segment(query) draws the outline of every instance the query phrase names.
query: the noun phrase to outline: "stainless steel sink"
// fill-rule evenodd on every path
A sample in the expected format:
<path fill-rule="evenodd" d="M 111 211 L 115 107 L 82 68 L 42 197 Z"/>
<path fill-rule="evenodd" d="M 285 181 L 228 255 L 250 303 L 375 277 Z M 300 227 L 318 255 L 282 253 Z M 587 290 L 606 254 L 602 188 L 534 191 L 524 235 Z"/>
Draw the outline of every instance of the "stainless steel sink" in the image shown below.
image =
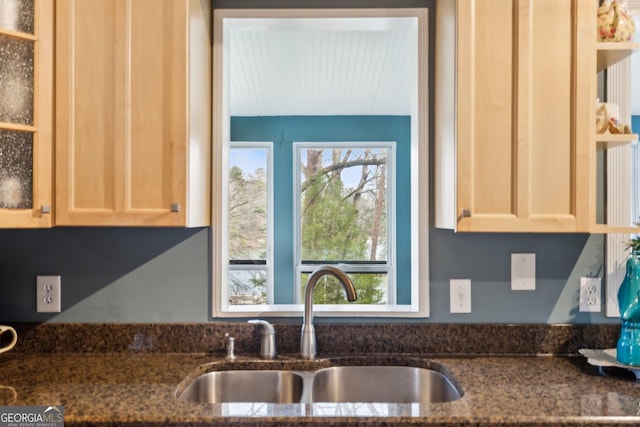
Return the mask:
<path fill-rule="evenodd" d="M 436 370 L 426 368 L 403 366 L 367 366 L 339 366 L 310 371 L 294 370 L 242 370 L 214 371 L 202 374 L 178 387 L 176 397 L 183 401 L 199 403 L 261 402 L 268 403 L 345 403 L 350 402 L 375 403 L 433 403 L 453 401 L 461 398 L 462 392 L 450 379 Z"/>
<path fill-rule="evenodd" d="M 177 395 L 178 399 L 189 402 L 206 403 L 247 402 L 283 403 L 300 403 L 303 389 L 303 377 L 291 371 L 265 370 L 239 370 L 237 371 L 216 371 L 200 375 L 181 392 Z"/>
<path fill-rule="evenodd" d="M 340 366 L 318 370 L 314 377 L 312 391 L 312 402 L 376 402 L 399 403 L 433 403 L 453 401 L 460 398 L 461 394 L 452 382 L 439 372 L 430 369 L 402 366 Z"/>

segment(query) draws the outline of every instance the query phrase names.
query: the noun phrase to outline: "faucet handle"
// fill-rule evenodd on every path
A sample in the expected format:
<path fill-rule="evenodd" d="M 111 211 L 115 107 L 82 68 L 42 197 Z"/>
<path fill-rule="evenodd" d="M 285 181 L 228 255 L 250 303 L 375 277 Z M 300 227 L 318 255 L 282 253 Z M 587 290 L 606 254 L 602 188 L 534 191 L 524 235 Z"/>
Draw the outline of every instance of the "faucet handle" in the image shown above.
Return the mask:
<path fill-rule="evenodd" d="M 252 319 L 248 321 L 248 323 L 261 325 L 263 326 L 262 330 L 261 341 L 260 357 L 264 359 L 274 359 L 276 355 L 275 330 L 272 324 L 265 320 Z"/>

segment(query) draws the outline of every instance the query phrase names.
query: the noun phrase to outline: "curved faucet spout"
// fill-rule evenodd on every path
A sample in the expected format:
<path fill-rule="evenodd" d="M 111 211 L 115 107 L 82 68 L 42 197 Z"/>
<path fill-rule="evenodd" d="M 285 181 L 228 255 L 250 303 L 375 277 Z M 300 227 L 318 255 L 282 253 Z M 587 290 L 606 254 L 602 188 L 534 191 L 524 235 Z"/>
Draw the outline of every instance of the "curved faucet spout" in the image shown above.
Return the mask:
<path fill-rule="evenodd" d="M 352 281 L 346 273 L 339 268 L 334 266 L 322 266 L 315 270 L 308 278 L 305 291 L 304 308 L 304 316 L 301 337 L 300 355 L 306 359 L 311 359 L 315 358 L 316 352 L 316 343 L 315 332 L 313 324 L 313 299 L 315 287 L 320 278 L 326 275 L 330 275 L 336 278 L 341 284 L 346 292 L 348 301 L 353 301 L 357 300 L 357 294 Z"/>

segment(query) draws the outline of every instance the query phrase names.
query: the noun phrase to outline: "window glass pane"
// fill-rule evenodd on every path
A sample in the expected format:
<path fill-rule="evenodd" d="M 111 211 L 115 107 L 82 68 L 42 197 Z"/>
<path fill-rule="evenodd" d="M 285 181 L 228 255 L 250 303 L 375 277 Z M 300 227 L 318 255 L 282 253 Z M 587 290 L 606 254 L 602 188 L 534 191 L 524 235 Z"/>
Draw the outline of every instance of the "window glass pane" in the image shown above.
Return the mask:
<path fill-rule="evenodd" d="M 11 208 L 32 209 L 33 175 L 33 152 L 32 148 L 33 144 L 33 134 L 27 132 L 23 132 L 4 130 L 0 130 L 0 208 Z"/>
<path fill-rule="evenodd" d="M 328 275 L 321 277 L 314 289 L 314 304 L 321 304 L 387 304 L 388 275 L 385 273 L 348 273 L 354 283 L 357 290 L 358 299 L 354 302 L 347 301 L 344 289 L 335 277 Z M 300 294 L 304 295 L 306 283 L 310 273 L 303 273 L 300 280 L 301 286 L 301 290 Z"/>
<path fill-rule="evenodd" d="M 27 124 L 33 124 L 33 96 L 34 74 L 33 60 L 34 56 L 34 44 L 30 41 L 21 40 L 6 36 L 0 35 L 0 122 Z"/>
<path fill-rule="evenodd" d="M 267 274 L 265 270 L 240 270 L 230 269 L 229 274 L 229 303 L 232 305 L 245 305 L 266 304 L 267 300 L 266 288 Z"/>
<path fill-rule="evenodd" d="M 301 167 L 300 204 L 301 252 L 302 262 L 322 260 L 331 261 L 386 261 L 387 255 L 387 147 L 362 148 L 312 148 L 300 147 Z"/>
<path fill-rule="evenodd" d="M 229 154 L 229 211 L 228 215 L 229 227 L 229 259 L 249 261 L 266 260 L 267 252 L 267 164 L 268 149 L 264 148 L 243 148 L 231 147 Z"/>
<path fill-rule="evenodd" d="M 0 0 L 0 29 L 11 30 L 30 34 L 34 34 L 34 0 Z M 47 2 L 51 0 L 43 0 Z"/>

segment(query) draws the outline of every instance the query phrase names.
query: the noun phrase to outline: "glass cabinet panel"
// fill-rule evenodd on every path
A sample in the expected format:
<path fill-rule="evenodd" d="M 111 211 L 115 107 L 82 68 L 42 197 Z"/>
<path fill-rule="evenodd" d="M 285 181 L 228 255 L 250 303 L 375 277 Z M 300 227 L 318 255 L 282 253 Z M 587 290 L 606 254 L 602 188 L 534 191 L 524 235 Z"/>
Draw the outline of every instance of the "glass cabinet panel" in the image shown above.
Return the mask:
<path fill-rule="evenodd" d="M 33 134 L 30 132 L 25 132 L 5 130 L 0 129 L 0 208 L 32 209 L 33 172 Z"/>
<path fill-rule="evenodd" d="M 34 36 L 35 10 L 34 0 L 0 0 L 0 209 L 33 209 L 33 194 L 34 136 L 37 129 L 34 119 L 34 94 L 35 78 L 34 65 L 36 50 L 36 40 Z"/>
<path fill-rule="evenodd" d="M 29 40 L 23 40 L 0 34 L 0 122 L 24 124 L 33 125 L 33 113 L 34 107 L 33 98 L 34 76 L 34 42 Z"/>
<path fill-rule="evenodd" d="M 30 34 L 34 34 L 34 0 L 0 0 L 0 28 L 5 30 L 16 31 Z"/>

